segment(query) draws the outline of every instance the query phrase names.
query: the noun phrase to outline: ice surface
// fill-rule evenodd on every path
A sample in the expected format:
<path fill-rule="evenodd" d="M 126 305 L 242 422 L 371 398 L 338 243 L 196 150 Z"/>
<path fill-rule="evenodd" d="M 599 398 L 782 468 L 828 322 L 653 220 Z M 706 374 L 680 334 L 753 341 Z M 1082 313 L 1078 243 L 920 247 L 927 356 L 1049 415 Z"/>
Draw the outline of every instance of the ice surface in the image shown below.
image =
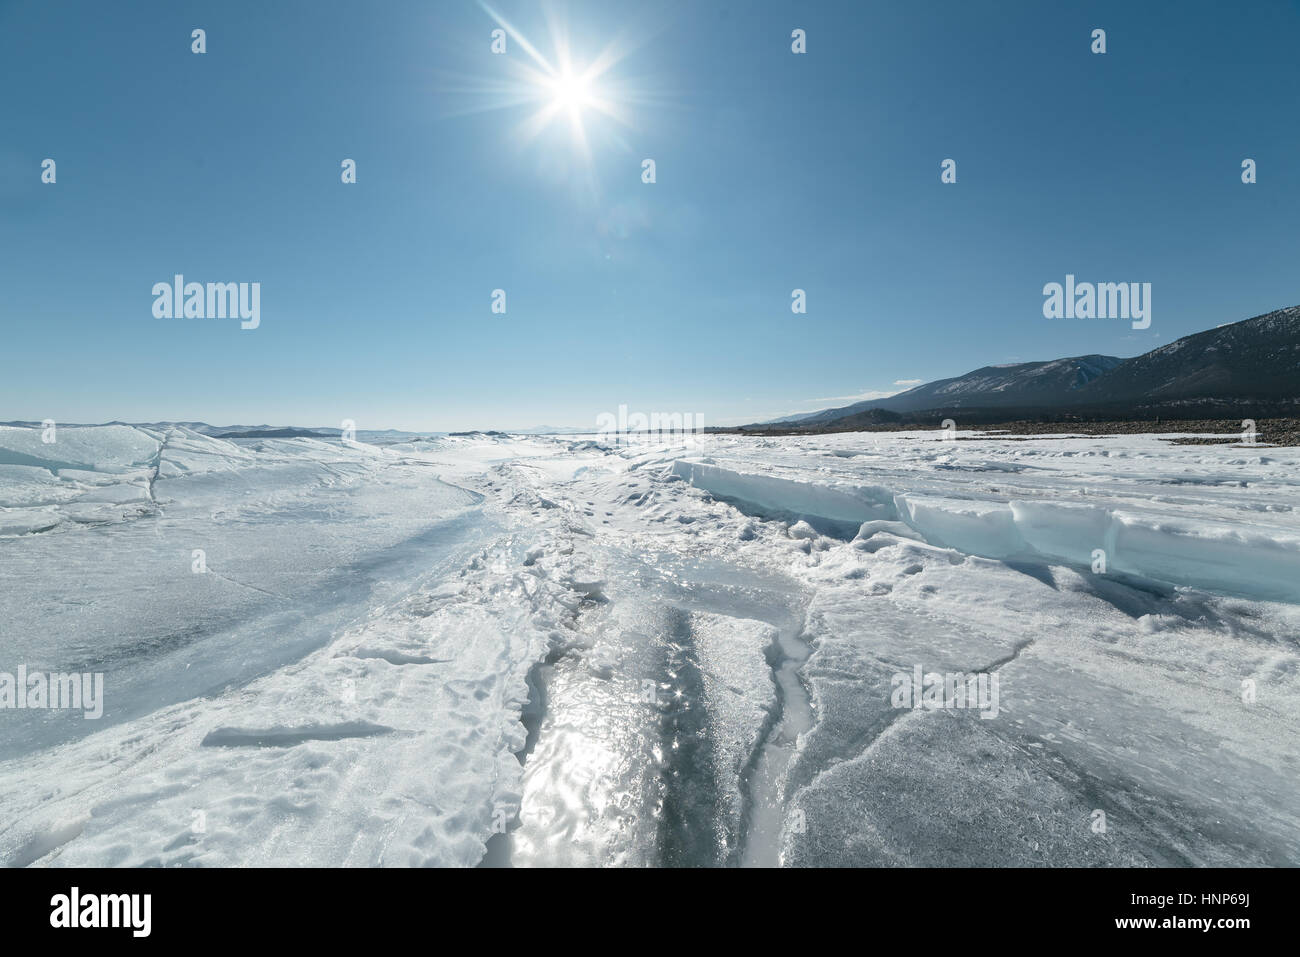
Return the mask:
<path fill-rule="evenodd" d="M 759 515 L 798 517 L 790 535 L 804 538 L 814 524 L 831 533 L 848 520 L 876 528 L 899 521 L 930 542 L 984 557 L 1090 566 L 1102 560 L 1109 571 L 1171 584 L 1186 585 L 1246 597 L 1294 602 L 1300 599 L 1300 530 L 1293 521 L 1280 522 L 1281 514 L 1291 515 L 1291 505 L 1270 509 L 1233 510 L 1230 522 L 1183 508 L 1167 509 L 1158 501 L 1135 508 L 1131 499 L 1116 498 L 1124 507 L 1035 499 L 1020 500 L 970 488 L 969 480 L 950 484 L 964 493 L 960 498 L 900 490 L 892 494 L 880 486 L 854 486 L 834 476 L 820 481 L 754 472 L 750 462 L 735 468 L 684 460 L 674 463 L 674 471 L 695 486 Z M 1005 469 L 984 461 L 976 465 L 944 467 L 996 472 Z M 1084 492 L 1089 499 L 1103 498 L 1094 488 Z M 1240 479 L 1240 487 L 1251 488 L 1250 479 Z"/>
<path fill-rule="evenodd" d="M 336 630 L 375 603 L 401 595 L 476 537 L 468 515 L 477 495 L 439 482 L 430 464 L 362 447 L 337 446 L 306 439 L 232 443 L 180 430 L 154 436 L 111 425 L 101 443 L 82 434 L 94 429 L 61 429 L 52 448 L 79 460 L 95 459 L 97 482 L 59 470 L 61 499 L 47 508 L 49 528 L 4 540 L 0 569 L 6 583 L 0 602 L 7 656 L 38 670 L 101 671 L 112 674 L 102 726 L 255 677 L 325 643 Z M 87 732 L 86 722 L 58 712 L 11 712 L 0 745 L 0 759 Z M 129 468 L 142 459 L 175 468 L 146 482 Z M 95 520 L 85 517 L 94 501 Z"/>
<path fill-rule="evenodd" d="M 953 441 L 925 432 L 773 439 L 703 436 L 695 448 L 609 449 L 582 437 L 451 436 L 376 447 L 310 439 L 218 440 L 179 427 L 60 429 L 53 444 L 31 429 L 0 429 L 0 669 L 104 671 L 106 715 L 96 722 L 68 712 L 0 710 L 0 862 L 43 865 L 414 864 L 1300 864 L 1300 649 L 1300 455 L 1297 450 L 1171 445 L 1154 436 Z M 998 676 L 999 713 L 894 706 L 894 678 L 917 669 Z"/>

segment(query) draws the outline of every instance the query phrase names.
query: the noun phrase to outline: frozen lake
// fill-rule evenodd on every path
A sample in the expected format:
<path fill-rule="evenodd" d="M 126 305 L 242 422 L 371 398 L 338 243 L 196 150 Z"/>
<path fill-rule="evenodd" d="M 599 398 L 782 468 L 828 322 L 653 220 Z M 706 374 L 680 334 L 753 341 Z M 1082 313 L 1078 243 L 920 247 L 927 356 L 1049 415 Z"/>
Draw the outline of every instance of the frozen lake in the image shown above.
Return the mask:
<path fill-rule="evenodd" d="M 0 671 L 103 673 L 104 716 L 88 721 L 76 710 L 0 709 L 0 861 L 10 864 L 630 865 L 1291 864 L 1300 863 L 1300 760 L 1300 456 L 1294 448 L 1171 445 L 1154 436 L 954 441 L 935 433 L 873 433 L 785 439 L 705 437 L 692 449 L 609 449 L 579 438 L 450 437 L 378 447 L 305 439 L 217 440 L 186 429 L 62 428 L 51 445 L 36 430 L 0 428 Z M 898 676 L 925 672 L 997 676 L 998 709 L 898 706 Z"/>

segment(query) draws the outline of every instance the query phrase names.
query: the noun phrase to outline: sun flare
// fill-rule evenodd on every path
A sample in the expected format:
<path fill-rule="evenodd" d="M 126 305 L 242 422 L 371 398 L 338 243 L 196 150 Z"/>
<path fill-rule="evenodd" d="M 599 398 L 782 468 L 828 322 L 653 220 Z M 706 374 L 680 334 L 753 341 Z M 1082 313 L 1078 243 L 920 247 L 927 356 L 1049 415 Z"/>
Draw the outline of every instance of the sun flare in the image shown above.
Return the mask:
<path fill-rule="evenodd" d="M 611 40 L 589 58 L 577 58 L 570 37 L 570 25 L 551 6 L 543 4 L 551 48 L 544 53 L 524 34 L 483 1 L 478 3 L 497 25 L 502 36 L 500 52 L 519 51 L 524 55 L 504 61 L 504 82 L 492 88 L 498 99 L 494 108 L 532 107 L 531 113 L 522 120 L 518 131 L 521 142 L 533 141 L 557 125 L 567 128 L 569 142 L 591 171 L 593 160 L 593 133 L 602 143 L 624 143 L 618 130 L 632 127 L 628 108 L 635 102 L 646 100 L 645 94 L 616 79 L 610 72 L 635 46 L 626 30 Z"/>

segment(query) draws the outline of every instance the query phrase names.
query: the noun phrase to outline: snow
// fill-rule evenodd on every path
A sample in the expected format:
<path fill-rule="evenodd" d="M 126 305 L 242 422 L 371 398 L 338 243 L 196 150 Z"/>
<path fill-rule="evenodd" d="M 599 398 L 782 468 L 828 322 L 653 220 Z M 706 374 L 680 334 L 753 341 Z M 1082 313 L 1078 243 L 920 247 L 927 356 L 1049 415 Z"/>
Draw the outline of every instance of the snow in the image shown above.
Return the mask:
<path fill-rule="evenodd" d="M 104 718 L 58 711 L 0 709 L 0 861 L 13 865 L 635 865 L 1300 864 L 1297 734 L 1300 723 L 1300 450 L 1172 445 L 1153 435 L 952 441 L 930 431 L 785 438 L 701 437 L 693 448 L 608 448 L 583 436 L 449 436 L 378 446 L 313 439 L 216 439 L 180 426 L 60 428 L 52 444 L 36 429 L 0 428 L 0 668 L 105 672 Z M 997 673 L 999 714 L 893 707 L 890 679 L 919 666 L 926 672 Z"/>
<path fill-rule="evenodd" d="M 1101 549 L 1109 570 L 1169 584 L 1186 585 L 1246 597 L 1294 602 L 1300 599 L 1300 524 L 1292 520 L 1280 528 L 1275 510 L 1262 523 L 1257 496 L 1248 496 L 1249 505 L 1218 514 L 1229 499 L 1205 501 L 1208 511 L 1194 511 L 1200 500 L 1194 496 L 1133 498 L 1119 490 L 1114 496 L 1095 488 L 1073 490 L 1090 503 L 1063 502 L 1042 497 L 1056 490 L 1064 470 L 1056 466 L 1044 480 L 1021 487 L 1031 498 L 1012 498 L 999 489 L 972 488 L 966 474 L 944 485 L 944 492 L 959 490 L 961 497 L 849 484 L 841 475 L 845 468 L 821 466 L 817 480 L 783 474 L 766 461 L 761 466 L 742 459 L 731 469 L 712 458 L 705 462 L 677 460 L 673 470 L 694 486 L 763 515 L 796 515 L 802 523 L 832 528 L 845 521 L 902 522 L 929 542 L 986 557 L 1091 566 Z M 1253 471 L 1228 480 L 1220 472 L 1196 477 L 1161 475 L 1150 484 L 1223 485 L 1262 488 Z M 943 461 L 936 465 L 947 472 L 1004 472 L 1014 476 L 1043 466 L 998 461 Z M 1067 439 L 1062 444 L 1082 445 L 1080 457 L 1098 454 L 1088 446 L 1112 440 Z M 1082 473 L 1090 482 L 1103 480 L 1090 468 Z M 866 463 L 851 463 L 847 469 L 859 473 Z"/>

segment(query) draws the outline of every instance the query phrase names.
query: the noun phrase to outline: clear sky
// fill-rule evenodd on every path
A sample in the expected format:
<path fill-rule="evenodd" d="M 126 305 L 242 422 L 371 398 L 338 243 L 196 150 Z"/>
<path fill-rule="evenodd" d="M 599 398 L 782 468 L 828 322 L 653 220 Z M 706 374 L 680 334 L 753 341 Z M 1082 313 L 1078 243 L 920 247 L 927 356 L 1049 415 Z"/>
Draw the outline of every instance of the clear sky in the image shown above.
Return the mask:
<path fill-rule="evenodd" d="M 1134 355 L 1189 333 L 1300 302 L 1300 6 L 1294 2 L 1016 2 L 1012 0 L 626 3 L 613 0 L 552 6 L 495 0 L 491 9 L 510 26 L 505 55 L 492 54 L 493 13 L 476 2 L 61 2 L 0 0 L 0 419 L 171 421 L 422 429 L 593 426 L 601 411 L 701 412 L 709 425 L 742 422 L 834 405 L 989 364 L 1091 353 Z M 1042 287 L 1070 273 L 1082 280 L 1151 282 L 1153 324 L 1140 333 L 1121 320 L 1045 320 Z M 237 321 L 154 318 L 152 287 L 179 272 L 190 282 L 261 282 L 260 328 L 242 331 Z M 583 90 L 553 90 L 528 45 L 552 70 L 602 68 Z M 792 289 L 807 290 L 807 314 L 791 313 Z M 943 159 L 957 160 L 957 183 L 939 182 Z M 1257 160 L 1258 183 L 1240 182 L 1245 157 Z M 357 161 L 357 183 L 341 183 L 343 159 Z M 1106 29 L 1107 53 L 1089 51 L 1096 27 Z M 791 53 L 793 29 L 806 30 L 807 53 Z M 43 159 L 57 161 L 55 184 L 40 182 Z M 193 29 L 205 29 L 207 53 L 191 53 Z M 642 183 L 642 159 L 655 159 L 657 183 Z M 490 311 L 496 288 L 506 290 L 506 314 Z"/>

